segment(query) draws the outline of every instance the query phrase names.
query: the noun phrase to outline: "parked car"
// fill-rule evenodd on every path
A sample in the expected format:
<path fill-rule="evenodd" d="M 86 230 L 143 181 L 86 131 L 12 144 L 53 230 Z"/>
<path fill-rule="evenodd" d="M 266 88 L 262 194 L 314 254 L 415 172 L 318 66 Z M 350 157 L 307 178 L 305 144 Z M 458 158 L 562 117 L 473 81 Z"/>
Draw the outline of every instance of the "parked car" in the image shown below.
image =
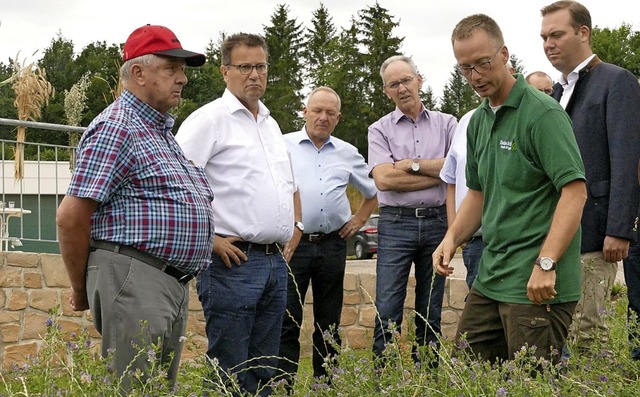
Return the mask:
<path fill-rule="evenodd" d="M 347 256 L 356 256 L 356 259 L 369 259 L 377 252 L 378 230 L 378 222 L 379 214 L 372 214 L 369 219 L 361 229 L 351 238 L 347 242 Z"/>

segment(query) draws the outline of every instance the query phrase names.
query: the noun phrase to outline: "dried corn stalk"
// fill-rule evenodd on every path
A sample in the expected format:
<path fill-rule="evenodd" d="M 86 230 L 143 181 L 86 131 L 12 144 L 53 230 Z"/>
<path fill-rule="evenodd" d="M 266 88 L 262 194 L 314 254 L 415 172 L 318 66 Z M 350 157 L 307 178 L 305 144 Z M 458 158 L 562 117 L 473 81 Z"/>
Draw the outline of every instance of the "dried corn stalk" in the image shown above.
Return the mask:
<path fill-rule="evenodd" d="M 67 121 L 70 126 L 79 126 L 82 119 L 82 113 L 87 107 L 86 103 L 87 99 L 86 92 L 91 84 L 89 71 L 81 77 L 79 81 L 72 86 L 70 90 L 65 90 L 64 94 L 65 96 L 64 104 L 65 110 L 65 114 Z M 70 159 L 69 166 L 71 173 L 75 167 L 75 150 L 78 144 L 80 136 L 79 132 L 69 132 Z"/>
<path fill-rule="evenodd" d="M 54 95 L 54 89 L 47 80 L 45 71 L 38 66 L 32 63 L 23 67 L 16 61 L 14 65 L 16 71 L 12 87 L 16 95 L 14 103 L 16 107 L 19 120 L 24 121 L 30 120 L 35 121 L 41 117 L 41 109 L 48 104 L 49 98 Z M 17 133 L 15 155 L 15 166 L 14 179 L 18 181 L 22 180 L 24 176 L 24 144 L 26 137 L 26 127 L 20 126 Z"/>

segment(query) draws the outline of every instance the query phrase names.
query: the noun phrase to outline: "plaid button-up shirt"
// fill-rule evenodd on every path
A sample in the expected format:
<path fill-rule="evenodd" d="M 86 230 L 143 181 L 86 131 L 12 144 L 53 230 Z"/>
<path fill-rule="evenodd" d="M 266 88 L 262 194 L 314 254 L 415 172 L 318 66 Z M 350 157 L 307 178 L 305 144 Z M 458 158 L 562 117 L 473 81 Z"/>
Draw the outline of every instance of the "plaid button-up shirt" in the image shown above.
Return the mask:
<path fill-rule="evenodd" d="M 171 132 L 174 122 L 173 118 L 167 114 L 161 114 L 150 106 L 125 90 L 118 99 L 94 119 L 83 135 L 78 147 L 76 165 L 67 194 L 71 196 L 93 199 L 101 203 L 92 218 L 91 238 L 131 246 L 162 259 L 187 273 L 194 274 L 205 268 L 210 261 L 214 231 L 211 203 L 213 195 L 202 168 L 193 165 L 186 157 L 176 142 Z"/>

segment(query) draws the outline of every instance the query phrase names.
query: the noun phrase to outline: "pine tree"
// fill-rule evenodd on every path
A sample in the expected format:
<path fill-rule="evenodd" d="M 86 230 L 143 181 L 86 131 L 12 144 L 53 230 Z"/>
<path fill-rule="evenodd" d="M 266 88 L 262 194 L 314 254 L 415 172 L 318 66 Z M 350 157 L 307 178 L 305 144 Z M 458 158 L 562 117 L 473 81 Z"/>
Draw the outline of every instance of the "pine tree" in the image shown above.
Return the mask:
<path fill-rule="evenodd" d="M 307 28 L 305 35 L 304 49 L 302 53 L 306 63 L 305 67 L 306 71 L 305 76 L 308 86 L 311 88 L 327 85 L 328 80 L 328 76 L 331 72 L 333 62 L 336 56 L 337 42 L 337 32 L 331 16 L 325 6 L 321 3 L 319 8 L 312 13 L 311 28 Z"/>
<path fill-rule="evenodd" d="M 294 131 L 300 129 L 303 123 L 301 118 L 302 102 L 301 92 L 303 85 L 301 73 L 302 68 L 299 56 L 302 49 L 303 35 L 302 25 L 297 23 L 296 19 L 289 19 L 289 7 L 285 5 L 278 5 L 271 17 L 271 26 L 265 26 L 265 37 L 268 47 L 269 55 L 268 60 L 269 64 L 268 81 L 266 92 L 262 100 L 270 110 L 271 114 L 278 123 L 283 133 Z"/>

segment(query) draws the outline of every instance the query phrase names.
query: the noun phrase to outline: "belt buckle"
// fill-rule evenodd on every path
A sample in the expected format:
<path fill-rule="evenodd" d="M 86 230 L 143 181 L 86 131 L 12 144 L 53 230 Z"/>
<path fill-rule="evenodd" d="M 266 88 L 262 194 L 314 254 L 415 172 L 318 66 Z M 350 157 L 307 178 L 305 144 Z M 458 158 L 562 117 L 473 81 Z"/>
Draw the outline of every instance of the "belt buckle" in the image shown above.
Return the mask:
<path fill-rule="evenodd" d="M 312 233 L 314 234 L 309 234 L 309 242 L 314 243 L 318 242 L 322 240 L 322 235 L 319 233 Z"/>
<path fill-rule="evenodd" d="M 274 243 L 272 244 L 265 244 L 265 255 L 271 255 L 277 252 L 277 245 Z"/>
<path fill-rule="evenodd" d="M 415 208 L 415 217 L 418 218 L 423 218 L 427 217 L 427 208 Z"/>
<path fill-rule="evenodd" d="M 184 284 L 190 281 L 193 277 L 194 276 L 190 274 L 186 274 L 184 275 L 178 279 L 178 282 L 182 284 Z"/>

